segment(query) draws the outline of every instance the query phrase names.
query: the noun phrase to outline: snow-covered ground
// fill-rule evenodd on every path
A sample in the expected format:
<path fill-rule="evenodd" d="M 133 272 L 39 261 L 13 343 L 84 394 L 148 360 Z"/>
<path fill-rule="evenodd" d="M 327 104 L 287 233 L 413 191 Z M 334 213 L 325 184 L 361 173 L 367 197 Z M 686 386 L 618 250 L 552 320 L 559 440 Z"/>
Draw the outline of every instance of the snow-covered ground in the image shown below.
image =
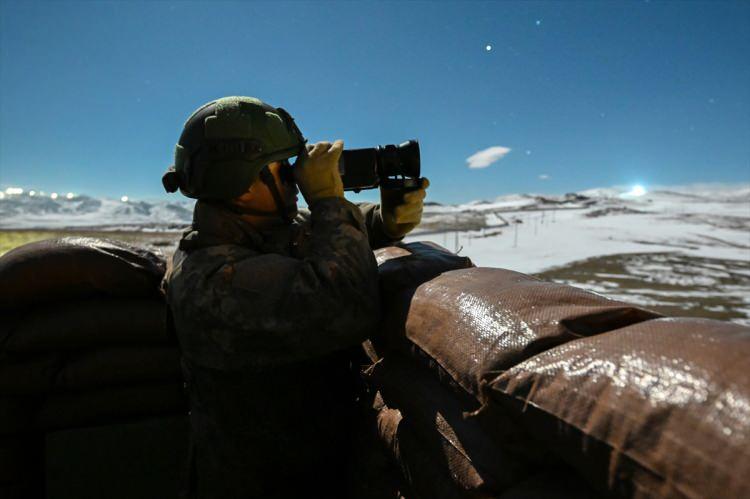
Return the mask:
<path fill-rule="evenodd" d="M 636 196 L 617 189 L 597 189 L 561 196 L 511 195 L 459 205 L 427 204 L 421 225 L 406 241 L 430 240 L 469 257 L 478 265 L 506 268 L 577 286 L 654 309 L 668 315 L 694 315 L 750 324 L 750 185 L 692 186 L 663 189 Z M 191 222 L 192 201 L 144 201 L 101 199 L 84 196 L 50 198 L 25 194 L 0 195 L 0 229 L 47 229 L 55 232 L 0 232 L 0 252 L 32 240 L 84 232 L 101 237 L 114 237 L 171 253 L 179 236 L 178 231 Z"/>
<path fill-rule="evenodd" d="M 461 205 L 427 204 L 421 226 L 407 240 L 430 240 L 470 257 L 479 265 L 509 268 L 523 272 L 535 273 L 591 257 L 623 253 L 678 252 L 685 255 L 746 261 L 750 259 L 750 184 L 677 187 L 652 191 L 638 197 L 613 188 L 597 189 L 562 196 L 508 195 L 488 201 L 477 201 Z M 192 201 L 126 201 L 79 196 L 51 198 L 47 196 L 3 193 L 0 197 L 0 229 L 93 229 L 143 231 L 178 230 L 191 222 Z"/>
<path fill-rule="evenodd" d="M 37 194 L 31 196 L 27 193 L 17 194 L 0 193 L 0 229 L 61 229 L 100 228 L 130 230 L 173 230 L 191 223 L 194 200 L 167 201 L 118 200 L 106 198 L 98 198 L 82 195 L 68 197 L 60 196 L 54 199 Z"/>
<path fill-rule="evenodd" d="M 690 186 L 650 192 L 640 196 L 629 195 L 617 189 L 597 189 L 559 197 L 519 195 L 502 197 L 490 202 L 474 203 L 458 206 L 431 205 L 426 207 L 422 226 L 408 240 L 428 239 L 472 258 L 477 265 L 509 268 L 523 272 L 534 273 L 592 257 L 625 253 L 647 253 L 676 252 L 690 256 L 750 261 L 750 185 L 729 186 Z"/>

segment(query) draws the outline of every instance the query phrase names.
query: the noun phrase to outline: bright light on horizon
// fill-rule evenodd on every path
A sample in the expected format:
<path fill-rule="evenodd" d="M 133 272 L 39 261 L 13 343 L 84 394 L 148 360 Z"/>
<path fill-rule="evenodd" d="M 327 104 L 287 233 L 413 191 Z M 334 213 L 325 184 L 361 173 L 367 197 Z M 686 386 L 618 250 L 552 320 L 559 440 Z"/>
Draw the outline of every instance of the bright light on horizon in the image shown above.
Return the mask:
<path fill-rule="evenodd" d="M 66 194 L 66 198 L 68 199 L 72 199 L 75 196 L 74 193 L 70 193 L 70 192 Z"/>
<path fill-rule="evenodd" d="M 50 198 L 54 200 L 58 198 L 58 194 L 55 192 L 54 192 L 50 194 Z"/>
<path fill-rule="evenodd" d="M 630 191 L 626 193 L 626 194 L 630 196 L 639 197 L 644 195 L 648 192 L 647 191 L 644 186 L 640 185 L 641 184 L 635 184 L 637 185 L 633 185 Z"/>
<path fill-rule="evenodd" d="M 36 195 L 36 191 L 32 190 L 28 192 L 28 195 L 32 197 Z"/>
<path fill-rule="evenodd" d="M 5 194 L 10 195 L 18 195 L 23 194 L 24 190 L 22 188 L 14 187 L 9 187 L 5 189 Z"/>
<path fill-rule="evenodd" d="M 128 202 L 129 198 L 128 196 L 124 195 L 120 198 L 120 199 L 122 203 Z"/>

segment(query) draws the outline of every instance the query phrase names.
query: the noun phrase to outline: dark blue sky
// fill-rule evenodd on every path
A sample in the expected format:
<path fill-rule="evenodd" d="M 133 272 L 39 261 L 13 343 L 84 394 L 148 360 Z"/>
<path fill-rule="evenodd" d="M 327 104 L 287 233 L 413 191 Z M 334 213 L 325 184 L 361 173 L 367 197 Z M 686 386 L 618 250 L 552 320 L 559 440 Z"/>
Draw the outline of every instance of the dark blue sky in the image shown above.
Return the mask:
<path fill-rule="evenodd" d="M 750 2 L 491 2 L 308 3 L 212 2 L 1 2 L 0 12 L 0 185 L 111 196 L 162 197 L 160 176 L 168 164 L 185 118 L 203 102 L 226 95 L 252 95 L 289 110 L 310 140 L 343 138 L 349 148 L 419 139 L 422 145 L 423 172 L 432 179 L 431 198 L 451 202 L 485 198 L 511 192 L 564 192 L 592 187 L 640 183 L 644 185 L 750 181 Z M 512 149 L 502 159 L 483 169 L 468 169 L 467 157 L 494 145 Z"/>

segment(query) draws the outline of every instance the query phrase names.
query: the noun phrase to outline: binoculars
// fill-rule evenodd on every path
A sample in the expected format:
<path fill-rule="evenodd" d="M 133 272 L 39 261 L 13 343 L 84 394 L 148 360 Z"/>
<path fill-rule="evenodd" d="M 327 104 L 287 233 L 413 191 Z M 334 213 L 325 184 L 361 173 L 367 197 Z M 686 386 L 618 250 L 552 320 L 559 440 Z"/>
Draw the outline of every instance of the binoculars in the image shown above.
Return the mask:
<path fill-rule="evenodd" d="M 388 189 L 396 189 L 416 187 L 420 186 L 420 152 L 418 140 L 410 140 L 398 145 L 392 144 L 370 148 L 344 150 L 339 161 L 339 169 L 345 190 L 357 192 L 382 186 Z"/>

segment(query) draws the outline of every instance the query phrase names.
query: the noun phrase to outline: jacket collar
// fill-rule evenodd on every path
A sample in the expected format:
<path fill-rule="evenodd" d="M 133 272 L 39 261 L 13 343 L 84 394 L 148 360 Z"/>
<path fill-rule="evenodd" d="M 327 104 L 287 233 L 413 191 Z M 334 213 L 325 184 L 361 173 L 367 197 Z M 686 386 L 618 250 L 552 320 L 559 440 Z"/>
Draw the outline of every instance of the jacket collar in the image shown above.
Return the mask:
<path fill-rule="evenodd" d="M 226 244 L 238 245 L 256 249 L 262 252 L 277 252 L 286 253 L 285 249 L 289 243 L 291 234 L 296 225 L 279 227 L 267 230 L 260 231 L 247 222 L 238 214 L 219 204 L 198 200 L 194 209 L 192 226 L 183 236 L 179 248 L 188 251 L 195 249 Z"/>

